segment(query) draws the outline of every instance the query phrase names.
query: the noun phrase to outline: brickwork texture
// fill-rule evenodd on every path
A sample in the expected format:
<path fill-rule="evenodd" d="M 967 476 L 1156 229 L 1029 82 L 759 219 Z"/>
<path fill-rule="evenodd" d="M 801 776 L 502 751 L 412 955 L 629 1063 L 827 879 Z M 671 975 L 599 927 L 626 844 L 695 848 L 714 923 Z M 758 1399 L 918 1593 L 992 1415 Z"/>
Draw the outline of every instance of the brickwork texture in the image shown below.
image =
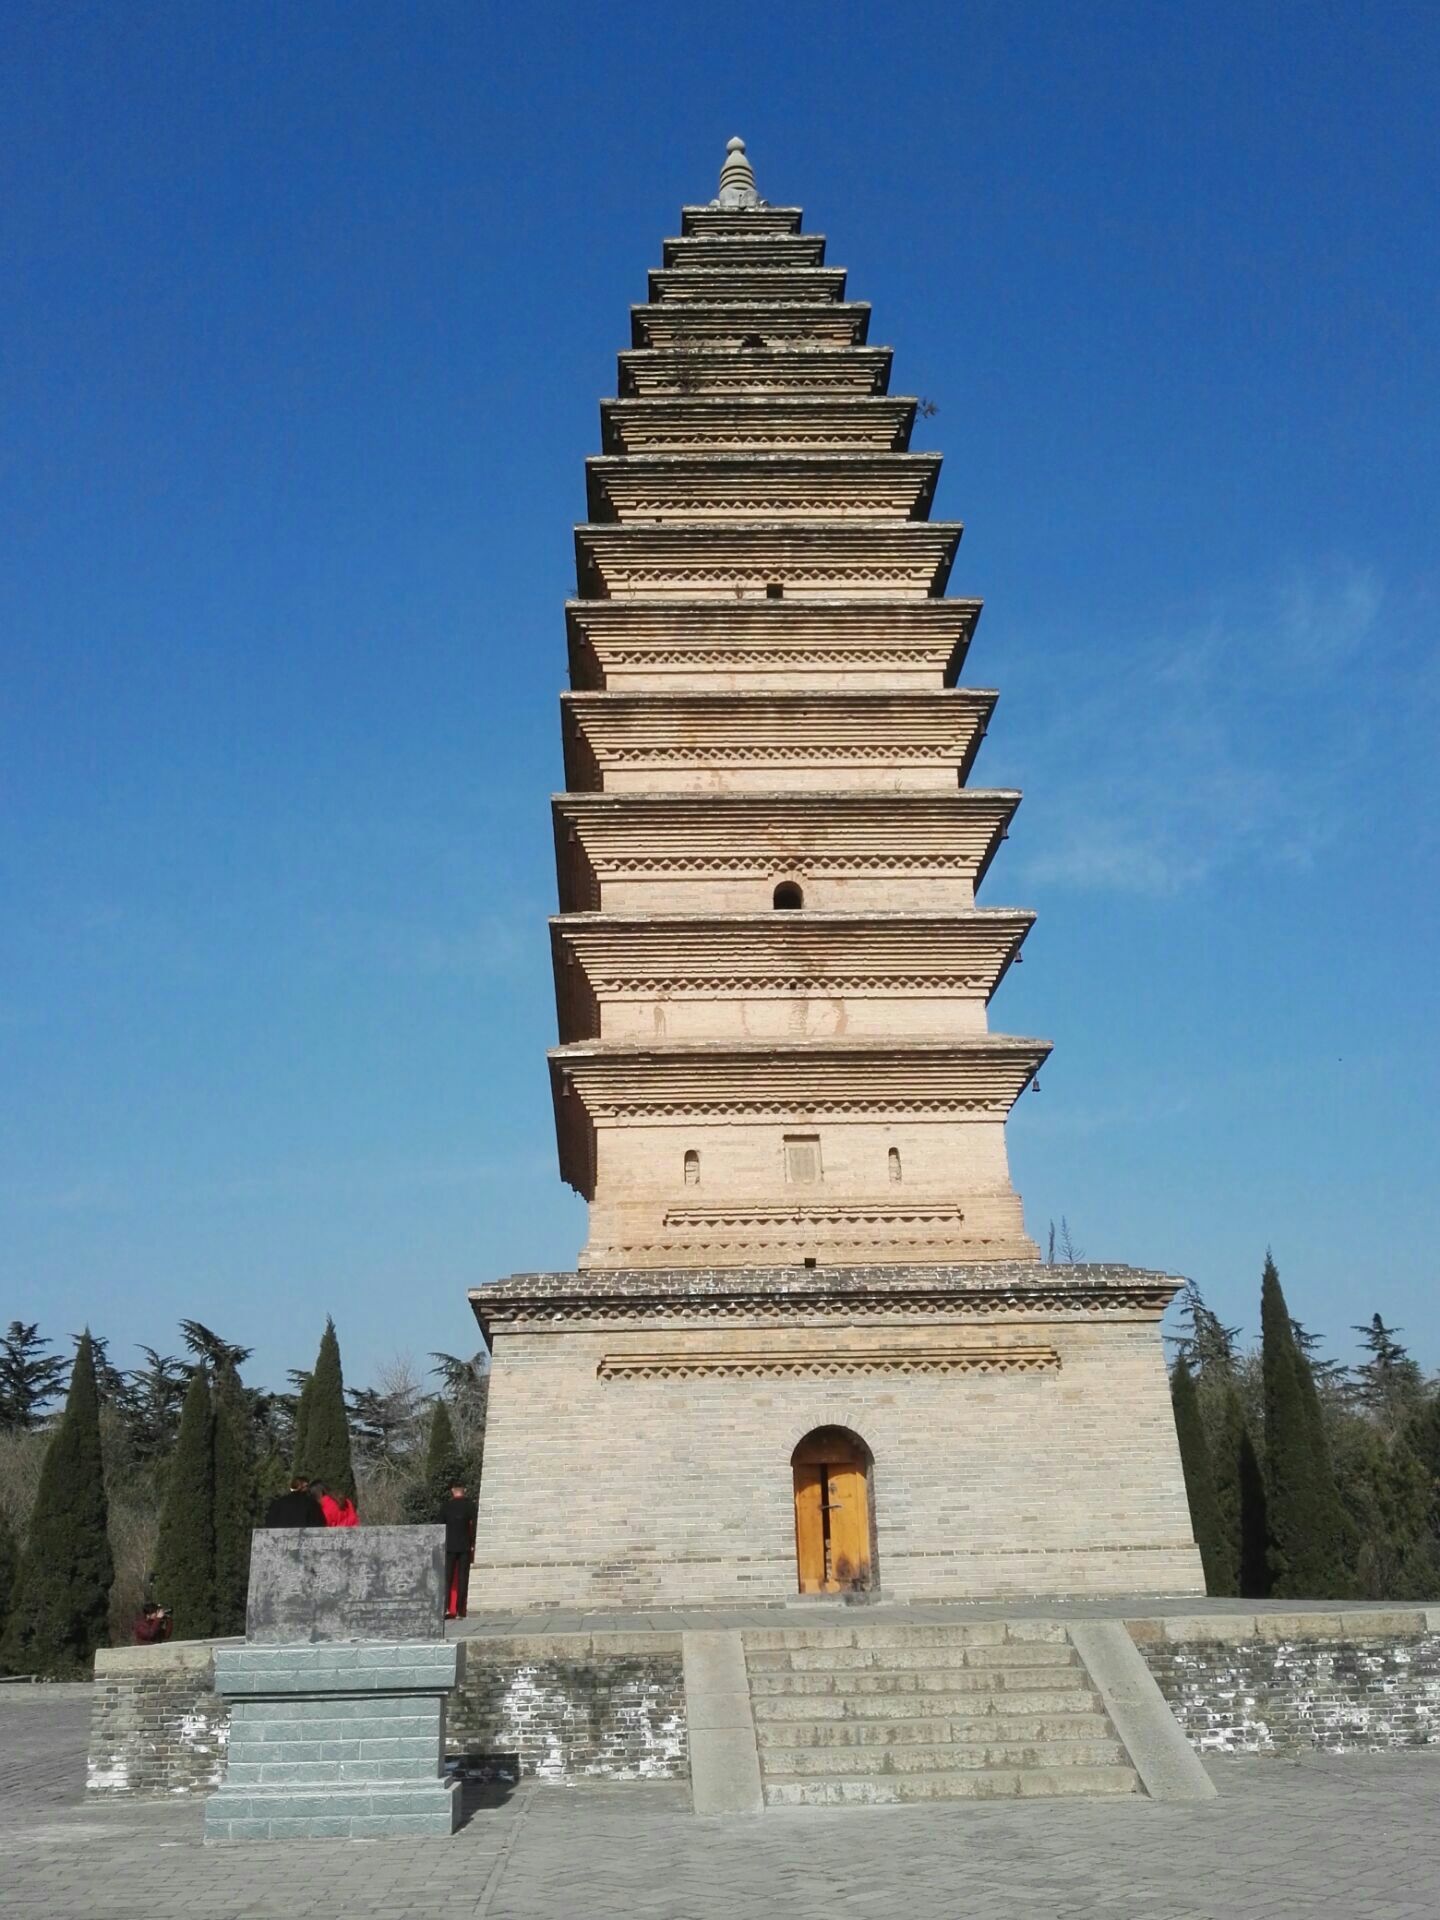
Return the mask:
<path fill-rule="evenodd" d="M 627 1780 L 688 1778 L 688 1744 L 680 1635 L 551 1635 L 509 1640 L 476 1639 L 461 1644 L 461 1669 L 448 1714 L 447 1747 L 452 1755 L 512 1762 L 518 1773 L 558 1784 L 591 1776 Z"/>
<path fill-rule="evenodd" d="M 1142 1639 L 1142 1651 L 1168 1705 L 1192 1744 L 1202 1753 L 1294 1754 L 1315 1751 L 1336 1753 L 1440 1747 L 1440 1631 L 1416 1631 L 1413 1615 L 1409 1626 L 1387 1631 L 1381 1621 L 1357 1622 L 1364 1630 L 1326 1636 L 1283 1622 L 1263 1637 L 1242 1624 L 1235 1629 L 1243 1638 Z"/>
<path fill-rule="evenodd" d="M 214 1643 L 101 1651 L 97 1654 L 87 1774 L 87 1787 L 95 1793 L 150 1797 L 212 1791 L 225 1778 L 229 1732 L 229 1707 L 214 1689 Z"/>
<path fill-rule="evenodd" d="M 935 1326 L 671 1326 L 553 1334 L 502 1333 L 497 1340 L 472 1601 L 496 1609 L 677 1606 L 787 1600 L 797 1589 L 792 1451 L 808 1432 L 828 1425 L 853 1430 L 871 1451 L 877 1582 L 886 1597 L 907 1601 L 1042 1593 L 1198 1592 L 1200 1585 L 1160 1348 L 1148 1321 L 1038 1320 L 943 1329 L 948 1340 L 1050 1345 L 1060 1358 L 1055 1372 L 933 1375 L 907 1370 L 902 1353 L 936 1344 Z M 726 1355 L 815 1351 L 901 1350 L 902 1359 L 843 1377 L 736 1376 L 722 1371 Z M 719 1363 L 683 1381 L 600 1375 L 606 1356 L 654 1350 Z M 536 1498 L 535 1488 L 566 1490 L 563 1497 Z"/>

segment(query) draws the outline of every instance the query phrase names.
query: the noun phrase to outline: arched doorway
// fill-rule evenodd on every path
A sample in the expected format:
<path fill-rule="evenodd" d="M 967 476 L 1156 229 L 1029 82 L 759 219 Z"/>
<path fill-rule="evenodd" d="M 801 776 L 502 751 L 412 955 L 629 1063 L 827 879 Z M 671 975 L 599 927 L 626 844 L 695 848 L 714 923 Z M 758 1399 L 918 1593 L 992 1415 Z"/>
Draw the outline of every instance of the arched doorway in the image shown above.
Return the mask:
<path fill-rule="evenodd" d="M 867 1590 L 871 1583 L 871 1545 L 869 1488 L 871 1455 L 858 1436 L 841 1427 L 817 1429 L 802 1440 L 792 1455 L 798 1582 L 801 1593 L 834 1593 Z"/>

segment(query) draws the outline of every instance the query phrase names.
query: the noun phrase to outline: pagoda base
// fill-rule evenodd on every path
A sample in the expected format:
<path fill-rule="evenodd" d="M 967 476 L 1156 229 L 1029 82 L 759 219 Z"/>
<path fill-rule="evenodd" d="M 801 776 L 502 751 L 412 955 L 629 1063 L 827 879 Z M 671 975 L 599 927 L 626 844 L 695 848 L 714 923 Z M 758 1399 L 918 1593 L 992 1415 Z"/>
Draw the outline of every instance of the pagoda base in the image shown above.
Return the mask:
<path fill-rule="evenodd" d="M 869 1558 L 854 1578 L 847 1563 L 823 1569 L 828 1590 L 914 1601 L 1041 1595 L 1203 1594 L 1159 1339 L 1159 1318 L 1179 1281 L 1126 1266 L 985 1265 L 608 1271 L 514 1276 L 469 1296 L 494 1357 L 471 1603 L 482 1609 L 704 1607 L 799 1598 L 806 1548 L 797 1544 L 797 1448 L 840 1429 L 862 1466 Z"/>

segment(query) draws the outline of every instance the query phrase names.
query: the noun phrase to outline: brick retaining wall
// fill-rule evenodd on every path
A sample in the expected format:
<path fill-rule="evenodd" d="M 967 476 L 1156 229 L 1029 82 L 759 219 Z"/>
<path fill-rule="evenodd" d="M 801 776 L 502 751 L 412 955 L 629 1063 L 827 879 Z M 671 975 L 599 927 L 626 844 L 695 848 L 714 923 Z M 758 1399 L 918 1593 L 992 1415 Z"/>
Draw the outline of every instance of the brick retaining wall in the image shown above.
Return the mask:
<path fill-rule="evenodd" d="M 210 1791 L 224 1781 L 229 1730 L 228 1705 L 214 1692 L 214 1642 L 197 1642 L 98 1651 L 95 1666 L 95 1684 L 86 1783 L 91 1791 L 141 1796 Z"/>
<path fill-rule="evenodd" d="M 447 1718 L 447 1749 L 453 1754 L 514 1759 L 520 1773 L 556 1783 L 594 1775 L 614 1779 L 688 1778 L 688 1743 L 680 1634 L 615 1633 L 468 1639 L 461 1643 L 461 1670 Z"/>
<path fill-rule="evenodd" d="M 1440 1610 L 1426 1608 L 1317 1613 L 1232 1613 L 1132 1620 L 1127 1623 L 1179 1724 L 1197 1750 L 1214 1753 L 1350 1752 L 1440 1746 Z M 459 1677 L 447 1714 L 447 1753 L 497 1763 L 533 1778 L 560 1783 L 593 1777 L 629 1780 L 689 1777 L 689 1751 L 680 1633 L 478 1635 L 459 1643 Z M 227 1706 L 214 1692 L 214 1643 L 180 1643 L 164 1647 L 113 1649 L 97 1655 L 88 1785 L 96 1792 L 146 1796 L 211 1791 L 224 1781 L 229 1730 Z"/>
<path fill-rule="evenodd" d="M 595 1776 L 617 1779 L 687 1778 L 689 1765 L 680 1634 L 619 1633 L 476 1638 L 459 1643 L 459 1678 L 447 1711 L 447 1754 L 510 1764 L 520 1773 L 555 1783 Z M 228 1705 L 214 1690 L 214 1643 L 196 1642 L 101 1651 L 98 1655 L 86 1784 L 92 1791 L 146 1797 L 212 1791 L 224 1782 L 229 1731 Z"/>
<path fill-rule="evenodd" d="M 1200 1752 L 1268 1754 L 1381 1751 L 1440 1745 L 1440 1637 L 1430 1609 L 1389 1613 L 1224 1615 L 1127 1622 L 1173 1714 L 1192 1743 Z"/>

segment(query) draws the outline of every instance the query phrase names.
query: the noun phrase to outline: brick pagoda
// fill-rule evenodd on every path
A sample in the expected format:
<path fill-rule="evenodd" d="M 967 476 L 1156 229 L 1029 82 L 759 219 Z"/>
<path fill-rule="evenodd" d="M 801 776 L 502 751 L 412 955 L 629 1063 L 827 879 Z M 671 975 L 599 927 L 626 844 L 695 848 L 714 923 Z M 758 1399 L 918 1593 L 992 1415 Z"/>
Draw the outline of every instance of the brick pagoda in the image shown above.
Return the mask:
<path fill-rule="evenodd" d="M 562 699 L 567 791 L 554 800 L 560 907 L 552 933 L 561 1044 L 550 1055 L 561 1172 L 590 1204 L 589 1238 L 575 1273 L 519 1275 L 471 1294 L 494 1361 L 474 1596 L 485 1607 L 754 1603 L 817 1591 L 927 1599 L 988 1593 L 1201 1591 L 1157 1331 L 1174 1278 L 1124 1267 L 1039 1265 L 1007 1167 L 1005 1118 L 1050 1051 L 1046 1041 L 991 1034 L 986 1010 L 1034 915 L 975 902 L 1020 796 L 970 783 L 996 694 L 957 684 L 981 606 L 943 596 L 962 528 L 929 517 L 941 459 L 909 450 L 917 402 L 888 395 L 890 350 L 867 345 L 869 315 L 794 209 L 761 202 L 742 143 L 731 141 L 715 202 L 685 209 L 620 358 L 620 397 L 602 404 L 603 453 L 588 463 L 588 521 L 576 530 L 578 597 L 567 606 L 572 688 Z"/>

